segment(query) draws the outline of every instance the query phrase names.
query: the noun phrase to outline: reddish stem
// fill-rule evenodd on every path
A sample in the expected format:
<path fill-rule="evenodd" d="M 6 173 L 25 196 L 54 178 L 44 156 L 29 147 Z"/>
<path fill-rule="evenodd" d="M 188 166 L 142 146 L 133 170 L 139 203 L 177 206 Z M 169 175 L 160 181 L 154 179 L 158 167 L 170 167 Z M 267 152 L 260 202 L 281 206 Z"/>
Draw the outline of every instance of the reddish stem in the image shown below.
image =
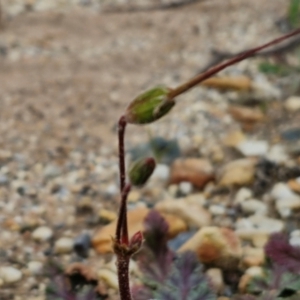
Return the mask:
<path fill-rule="evenodd" d="M 131 186 L 132 185 L 128 184 L 124 187 L 122 194 L 121 195 L 121 200 L 117 222 L 116 231 L 116 239 L 117 243 L 122 244 L 128 245 L 128 235 L 127 216 L 127 198 L 129 191 L 130 193 Z"/>
<path fill-rule="evenodd" d="M 127 198 L 131 188 L 131 184 L 126 184 L 125 155 L 125 148 L 124 144 L 125 132 L 127 123 L 125 118 L 123 115 L 119 120 L 118 127 L 119 149 L 119 162 L 120 182 L 121 200 L 118 217 L 116 229 L 116 242 L 119 248 L 122 249 L 122 245 L 128 246 L 129 242 L 128 234 L 127 211 Z M 118 283 L 119 283 L 119 293 L 122 300 L 132 300 L 130 289 L 129 278 L 129 268 L 130 256 L 124 251 L 116 251 L 117 257 Z"/>
<path fill-rule="evenodd" d="M 126 175 L 125 168 L 125 151 L 124 140 L 126 127 L 127 123 L 125 117 L 126 116 L 121 116 L 118 123 L 118 129 L 119 149 L 119 158 L 120 186 L 120 192 L 122 193 L 125 186 Z"/>
<path fill-rule="evenodd" d="M 118 127 L 119 149 L 119 161 L 120 183 L 120 191 L 122 196 L 121 202 L 120 213 L 120 217 L 119 219 L 121 228 L 120 239 L 121 242 L 127 245 L 128 243 L 128 234 L 127 213 L 127 206 L 126 202 L 127 196 L 126 194 L 125 197 L 126 199 L 123 200 L 123 192 L 125 188 L 126 177 L 125 162 L 125 145 L 124 147 L 125 132 L 127 123 L 124 115 L 119 120 Z M 127 194 L 130 192 L 128 190 Z"/>
<path fill-rule="evenodd" d="M 211 68 L 203 73 L 202 73 L 185 83 L 170 91 L 169 95 L 169 99 L 172 99 L 181 94 L 187 91 L 198 84 L 214 75 L 227 67 L 243 60 L 250 57 L 260 51 L 266 48 L 281 42 L 287 39 L 300 33 L 300 28 L 276 39 L 261 46 L 248 50 L 233 58 L 224 63 L 218 65 Z"/>
<path fill-rule="evenodd" d="M 119 292 L 121 299 L 122 300 L 132 300 L 130 288 L 129 273 L 129 269 L 130 257 L 126 255 L 118 255 L 117 258 L 118 281 L 119 287 Z"/>

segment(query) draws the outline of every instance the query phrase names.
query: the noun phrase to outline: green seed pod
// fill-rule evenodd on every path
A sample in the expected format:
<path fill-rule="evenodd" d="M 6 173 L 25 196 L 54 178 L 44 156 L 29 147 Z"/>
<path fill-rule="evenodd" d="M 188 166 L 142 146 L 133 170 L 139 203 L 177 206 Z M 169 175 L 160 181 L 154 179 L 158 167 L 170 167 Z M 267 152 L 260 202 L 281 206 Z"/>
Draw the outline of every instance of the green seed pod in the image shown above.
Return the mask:
<path fill-rule="evenodd" d="M 159 119 L 168 113 L 172 108 L 175 104 L 174 99 L 168 99 L 168 95 L 170 91 L 167 87 L 157 87 L 143 93 L 130 103 L 126 111 L 125 116 L 127 122 L 133 124 L 147 124 L 155 121 Z"/>
<path fill-rule="evenodd" d="M 152 158 L 143 158 L 139 160 L 135 162 L 134 162 L 130 169 L 129 174 L 130 181 L 132 185 L 137 186 L 141 186 L 145 184 L 152 174 L 155 168 L 156 164 L 154 159 Z"/>

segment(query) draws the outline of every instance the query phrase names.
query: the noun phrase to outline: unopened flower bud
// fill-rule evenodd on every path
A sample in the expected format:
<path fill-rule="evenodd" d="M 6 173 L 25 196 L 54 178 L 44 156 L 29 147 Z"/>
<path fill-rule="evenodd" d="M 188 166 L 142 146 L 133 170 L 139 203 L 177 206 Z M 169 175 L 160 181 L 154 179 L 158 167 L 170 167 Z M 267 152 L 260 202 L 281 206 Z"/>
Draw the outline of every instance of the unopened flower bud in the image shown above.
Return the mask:
<path fill-rule="evenodd" d="M 141 248 L 143 240 L 143 236 L 141 231 L 139 231 L 135 233 L 132 237 L 129 242 L 129 247 L 130 251 L 134 252 L 133 253 L 138 251 Z"/>
<path fill-rule="evenodd" d="M 168 113 L 172 108 L 175 104 L 174 99 L 169 99 L 168 95 L 170 91 L 167 87 L 157 87 L 147 91 L 140 95 L 134 100 L 131 102 L 126 111 L 125 116 L 127 122 L 133 124 L 147 124 L 155 121 L 159 119 Z"/>
<path fill-rule="evenodd" d="M 137 186 L 141 186 L 145 184 L 152 174 L 155 168 L 156 164 L 154 159 L 152 158 L 143 158 L 139 160 L 135 162 L 134 162 L 130 169 L 129 174 L 130 181 L 132 185 Z"/>

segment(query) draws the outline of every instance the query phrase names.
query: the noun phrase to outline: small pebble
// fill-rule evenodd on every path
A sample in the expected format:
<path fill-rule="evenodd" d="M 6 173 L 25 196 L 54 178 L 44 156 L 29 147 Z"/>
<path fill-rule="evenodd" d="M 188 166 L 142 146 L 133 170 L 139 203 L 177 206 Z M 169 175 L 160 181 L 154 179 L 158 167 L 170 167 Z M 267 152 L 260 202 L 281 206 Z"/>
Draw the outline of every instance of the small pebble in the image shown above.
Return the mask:
<path fill-rule="evenodd" d="M 21 280 L 22 276 L 22 272 L 19 270 L 13 267 L 1 267 L 0 270 L 0 277 L 4 282 L 5 283 L 14 283 L 20 280 Z"/>
<path fill-rule="evenodd" d="M 100 272 L 99 270 L 98 275 L 99 279 L 103 280 L 108 286 L 114 289 L 118 290 L 119 287 L 118 282 L 117 274 L 111 271 L 112 270 L 104 269 L 100 269 Z"/>
<path fill-rule="evenodd" d="M 76 238 L 74 242 L 74 251 L 80 256 L 84 258 L 88 257 L 88 253 L 91 245 L 91 238 L 89 234 L 83 234 L 77 237 Z"/>
<path fill-rule="evenodd" d="M 253 194 L 251 190 L 247 188 L 243 187 L 241 188 L 240 188 L 236 194 L 234 201 L 236 205 L 237 204 L 242 203 L 244 201 L 251 198 Z"/>
<path fill-rule="evenodd" d="M 292 191 L 289 186 L 285 183 L 280 182 L 276 184 L 275 185 L 271 192 L 271 196 L 275 199 L 276 203 L 276 208 L 279 213 L 283 218 L 285 217 L 289 217 L 294 209 L 299 209 L 300 207 L 300 196 Z"/>
<path fill-rule="evenodd" d="M 224 206 L 218 205 L 210 205 L 209 207 L 209 211 L 212 215 L 216 216 L 217 215 L 224 215 L 226 214 L 226 210 Z"/>
<path fill-rule="evenodd" d="M 293 236 L 295 237 L 291 237 L 289 241 L 290 245 L 298 247 L 300 247 L 300 236 Z"/>
<path fill-rule="evenodd" d="M 155 169 L 151 177 L 151 180 L 157 181 L 155 180 L 161 181 L 159 180 L 166 181 L 169 179 L 170 174 L 170 170 L 169 166 L 162 164 L 157 164 Z"/>
<path fill-rule="evenodd" d="M 264 273 L 262 267 L 258 266 L 253 266 L 249 268 L 245 271 L 245 274 L 247 274 L 251 276 L 252 277 L 259 277 L 263 276 Z"/>
<path fill-rule="evenodd" d="M 48 227 L 44 226 L 40 226 L 42 227 L 39 227 L 32 232 L 32 238 L 35 240 L 40 242 L 49 240 L 52 237 L 53 233 L 52 229 Z"/>
<path fill-rule="evenodd" d="M 291 237 L 300 237 L 300 231 L 298 228 L 297 230 L 293 230 L 291 233 Z"/>
<path fill-rule="evenodd" d="M 106 189 L 105 192 L 108 196 L 113 196 L 118 194 L 119 192 L 119 187 L 118 189 L 117 185 L 112 183 L 113 184 L 109 184 Z"/>
<path fill-rule="evenodd" d="M 44 177 L 48 179 L 56 177 L 60 175 L 61 174 L 61 170 L 58 166 L 50 164 L 46 166 L 43 173 L 44 173 Z"/>
<path fill-rule="evenodd" d="M 134 203 L 140 200 L 141 198 L 141 194 L 139 190 L 134 190 L 130 192 L 128 196 L 127 201 L 130 203 Z"/>
<path fill-rule="evenodd" d="M 65 254 L 70 253 L 73 249 L 74 242 L 72 238 L 64 237 L 62 237 L 56 241 L 54 245 L 54 249 L 55 253 L 60 254 Z"/>
<path fill-rule="evenodd" d="M 247 141 L 242 141 L 241 143 L 237 145 L 237 149 L 245 156 L 247 157 L 252 156 L 263 156 L 267 154 L 269 146 L 267 141 L 255 141 L 245 140 Z"/>
<path fill-rule="evenodd" d="M 38 261 L 33 261 L 29 262 L 27 266 L 29 270 L 32 275 L 38 275 L 42 273 L 43 267 L 43 263 Z"/>
<path fill-rule="evenodd" d="M 267 216 L 259 215 L 252 215 L 251 217 L 239 219 L 235 224 L 236 226 L 236 234 L 240 237 L 238 238 L 246 240 L 250 240 L 258 247 L 263 246 L 266 242 L 270 234 L 283 231 L 285 225 L 283 221 L 279 219 L 268 218 Z"/>
<path fill-rule="evenodd" d="M 215 292 L 219 294 L 220 292 L 221 294 L 223 290 L 225 285 L 224 282 L 222 272 L 222 270 L 217 268 L 211 268 L 206 271 L 206 275 L 207 275 L 212 285 Z"/>
<path fill-rule="evenodd" d="M 251 214 L 257 214 L 266 215 L 267 213 L 267 205 L 261 201 L 254 199 L 250 199 L 241 203 L 241 207 L 243 211 L 243 212 Z"/>
<path fill-rule="evenodd" d="M 99 216 L 101 223 L 109 223 L 113 221 L 117 218 L 117 216 L 116 212 L 109 210 L 105 209 L 101 209 L 99 213 Z"/>
<path fill-rule="evenodd" d="M 300 97 L 296 96 L 292 96 L 290 97 L 285 101 L 284 106 L 288 111 L 293 112 L 300 110 Z"/>
<path fill-rule="evenodd" d="M 189 182 L 182 182 L 180 183 L 179 184 L 179 190 L 183 195 L 187 195 L 191 193 L 193 189 L 193 185 Z"/>
<path fill-rule="evenodd" d="M 265 157 L 269 160 L 271 161 L 279 164 L 284 163 L 288 160 L 289 157 L 287 152 L 284 146 L 279 144 L 277 145 L 273 145 L 269 150 L 269 151 Z"/>
<path fill-rule="evenodd" d="M 224 166 L 224 167 L 220 169 L 219 180 L 219 185 L 222 186 L 226 187 L 235 186 L 241 186 L 250 184 L 253 182 L 255 174 L 255 169 L 256 161 L 250 158 L 246 158 L 244 159 L 240 159 L 232 161 L 231 161 Z"/>

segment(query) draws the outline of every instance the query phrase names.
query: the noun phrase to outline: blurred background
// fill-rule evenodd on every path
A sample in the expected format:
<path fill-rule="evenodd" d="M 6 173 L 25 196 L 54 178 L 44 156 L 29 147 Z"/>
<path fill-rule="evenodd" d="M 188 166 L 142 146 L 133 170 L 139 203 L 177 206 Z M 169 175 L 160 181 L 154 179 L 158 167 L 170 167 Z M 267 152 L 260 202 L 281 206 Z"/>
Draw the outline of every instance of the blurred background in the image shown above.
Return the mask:
<path fill-rule="evenodd" d="M 1 146 L 9 151 L 18 152 L 36 159 L 59 147 L 76 148 L 97 152 L 106 143 L 113 144 L 111 132 L 116 120 L 127 103 L 140 92 L 154 85 L 161 84 L 174 86 L 193 76 L 211 60 L 213 49 L 225 52 L 237 52 L 262 43 L 280 34 L 282 30 L 275 24 L 287 15 L 289 1 L 277 0 L 267 4 L 260 1 L 227 0 L 223 1 L 156 1 L 40 0 L 2 0 L 1 17 L 1 68 L 0 72 L 1 102 Z M 192 3 L 180 6 L 174 5 L 185 2 Z"/>
<path fill-rule="evenodd" d="M 15 291 L 2 280 L 3 286 L 0 299 L 23 299 L 24 295 L 30 295 L 34 299 L 42 299 L 44 283 L 28 266 L 29 262 L 45 263 L 45 254 L 55 253 L 55 242 L 62 237 L 68 237 L 71 245 L 67 256 L 60 258 L 64 265 L 77 259 L 72 247 L 74 239 L 85 233 L 91 238 L 96 228 L 115 219 L 118 200 L 118 179 L 116 123 L 129 102 L 142 91 L 157 85 L 177 86 L 215 63 L 246 49 L 262 44 L 299 26 L 299 1 L 289 0 L 264 1 L 260 0 L 115 0 L 0 0 L 0 228 L 0 263 L 22 271 L 21 283 Z M 126 144 L 132 159 L 153 151 L 160 161 L 160 172 L 149 187 L 132 194 L 130 208 L 134 209 L 140 205 L 152 207 L 160 200 L 204 191 L 205 184 L 217 175 L 217 169 L 236 158 L 261 157 L 275 157 L 276 163 L 288 162 L 287 167 L 298 166 L 300 153 L 299 104 L 299 37 L 282 48 L 241 63 L 222 72 L 221 76 L 241 79 L 241 86 L 230 83 L 226 86 L 211 83 L 179 97 L 178 103 L 170 115 L 156 124 L 144 127 L 129 126 Z M 169 175 L 172 162 L 180 157 L 195 157 L 205 159 L 211 164 L 214 174 L 200 184 L 189 178 L 177 180 L 174 174 Z M 234 223 L 226 213 L 221 216 L 212 208 L 213 224 L 234 228 Z M 244 146 L 237 144 L 248 139 L 264 141 L 264 145 Z M 226 186 L 224 207 L 230 207 L 226 204 L 234 192 L 230 183 Z M 286 152 L 271 150 L 273 144 L 286 145 Z M 90 258 L 99 264 L 103 263 L 91 248 Z M 39 228 L 46 229 L 40 236 L 32 234 Z M 228 140 L 223 139 L 233 132 L 239 132 Z M 263 194 L 258 183 L 255 187 L 259 195 Z M 291 95 L 298 99 L 286 102 Z M 162 148 L 167 152 L 157 154 Z M 112 287 L 111 297 L 116 294 Z"/>

